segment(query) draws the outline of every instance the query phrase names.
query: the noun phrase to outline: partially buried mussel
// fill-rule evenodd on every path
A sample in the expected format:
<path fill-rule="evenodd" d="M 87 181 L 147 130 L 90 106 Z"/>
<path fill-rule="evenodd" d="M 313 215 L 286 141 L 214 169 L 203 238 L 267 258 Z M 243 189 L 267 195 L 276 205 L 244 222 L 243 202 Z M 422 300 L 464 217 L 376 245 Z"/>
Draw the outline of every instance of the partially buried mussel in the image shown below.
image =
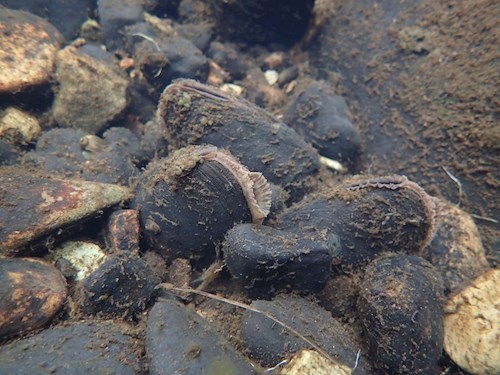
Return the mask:
<path fill-rule="evenodd" d="M 191 259 L 201 259 L 214 253 L 215 244 L 223 239 L 225 234 L 236 222 L 252 222 L 260 224 L 269 212 L 271 204 L 271 190 L 269 184 L 261 173 L 250 171 L 236 160 L 230 153 L 211 146 L 190 146 L 173 152 L 169 157 L 151 163 L 143 174 L 132 205 L 140 210 L 140 220 L 146 247 L 159 253 L 168 260 L 179 257 Z"/>
<path fill-rule="evenodd" d="M 163 93 L 159 102 L 157 116 L 159 121 L 167 131 L 169 144 L 177 149 L 192 144 L 210 144 L 227 149 L 251 170 L 261 172 L 270 182 L 283 187 L 290 195 L 290 202 L 298 201 L 308 191 L 314 177 L 320 168 L 318 154 L 291 128 L 278 120 L 264 110 L 249 102 L 231 96 L 216 88 L 191 80 L 181 79 L 168 86 Z"/>

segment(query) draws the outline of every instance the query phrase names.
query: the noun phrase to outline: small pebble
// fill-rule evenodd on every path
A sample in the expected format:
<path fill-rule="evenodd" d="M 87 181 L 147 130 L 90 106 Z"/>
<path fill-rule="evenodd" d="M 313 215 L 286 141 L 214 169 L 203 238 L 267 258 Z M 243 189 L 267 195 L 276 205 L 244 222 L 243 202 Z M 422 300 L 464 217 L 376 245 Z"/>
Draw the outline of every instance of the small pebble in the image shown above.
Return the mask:
<path fill-rule="evenodd" d="M 268 70 L 264 72 L 265 77 L 268 84 L 272 86 L 276 84 L 278 82 L 278 78 L 279 76 L 277 71 L 275 70 Z"/>
<path fill-rule="evenodd" d="M 38 136 L 41 132 L 41 128 L 37 118 L 25 112 L 13 107 L 9 107 L 4 111 L 3 116 L 0 117 L 0 139 L 3 139 L 9 143 L 20 145 L 27 145 L 35 141 Z"/>
<path fill-rule="evenodd" d="M 10 259 L 0 259 L 0 337 L 5 337 L 22 333 L 42 327 L 48 323 L 61 308 L 66 299 L 67 292 L 65 279 L 59 271 L 50 264 L 34 258 L 14 258 Z"/>

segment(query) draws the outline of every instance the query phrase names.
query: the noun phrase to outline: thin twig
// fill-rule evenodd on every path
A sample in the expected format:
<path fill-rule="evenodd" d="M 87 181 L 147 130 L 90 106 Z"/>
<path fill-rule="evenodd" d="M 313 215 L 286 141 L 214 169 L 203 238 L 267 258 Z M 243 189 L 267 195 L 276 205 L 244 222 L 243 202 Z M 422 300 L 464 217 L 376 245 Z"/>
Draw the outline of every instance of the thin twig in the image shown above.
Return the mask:
<path fill-rule="evenodd" d="M 498 222 L 499 221 L 493 218 L 487 217 L 486 217 L 474 214 L 470 214 L 471 216 L 472 217 L 476 219 L 491 222 L 497 224 Z"/>
<path fill-rule="evenodd" d="M 171 284 L 167 283 L 163 283 L 158 285 L 157 285 L 156 289 L 161 288 L 168 290 L 184 293 L 190 293 L 199 295 L 215 300 L 248 310 L 262 315 L 273 321 L 277 324 L 281 326 L 308 344 L 326 358 L 332 362 L 336 362 L 332 357 L 316 344 L 312 341 L 301 334 L 293 328 L 279 320 L 267 312 L 258 309 L 249 305 L 212 294 L 201 290 L 197 290 L 189 288 L 180 288 L 176 287 Z"/>
<path fill-rule="evenodd" d="M 463 192 L 462 185 L 458 178 L 453 175 L 445 166 L 441 166 L 444 171 L 453 182 L 457 185 L 458 189 L 458 194 L 459 204 L 462 199 L 463 195 Z"/>
<path fill-rule="evenodd" d="M 360 348 L 357 353 L 354 368 L 353 366 L 352 371 L 354 371 L 358 366 L 360 358 L 361 350 Z"/>

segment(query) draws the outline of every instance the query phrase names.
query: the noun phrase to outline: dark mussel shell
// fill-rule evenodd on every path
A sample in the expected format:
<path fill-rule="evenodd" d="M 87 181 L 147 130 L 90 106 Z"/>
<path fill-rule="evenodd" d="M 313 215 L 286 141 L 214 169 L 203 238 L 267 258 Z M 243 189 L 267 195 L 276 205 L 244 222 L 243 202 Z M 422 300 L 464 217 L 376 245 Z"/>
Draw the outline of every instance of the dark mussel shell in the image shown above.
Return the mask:
<path fill-rule="evenodd" d="M 222 247 L 226 264 L 231 274 L 235 277 L 246 287 L 259 294 L 270 294 L 282 290 L 293 290 L 301 292 L 315 292 L 320 290 L 324 285 L 330 274 L 330 268 L 332 257 L 329 243 L 313 233 L 299 233 L 285 232 L 271 227 L 248 224 L 240 224 L 232 228 L 228 233 Z"/>
<path fill-rule="evenodd" d="M 361 319 L 369 344 L 371 355 L 376 367 L 383 373 L 392 374 L 430 374 L 437 373 L 437 366 L 443 347 L 443 285 L 439 274 L 433 266 L 422 258 L 414 256 L 392 254 L 377 258 L 367 267 L 361 288 L 358 304 Z"/>
<path fill-rule="evenodd" d="M 319 169 L 319 161 L 317 153 L 291 128 L 278 120 L 264 110 L 249 102 L 231 96 L 213 87 L 191 80 L 181 79 L 168 86 L 163 93 L 160 100 L 157 114 L 159 123 L 164 124 L 167 131 L 170 145 L 177 148 L 192 144 L 210 144 L 227 149 L 251 170 L 260 172 L 272 183 L 283 186 L 290 194 L 290 202 L 298 201 L 309 189 L 310 182 Z"/>
<path fill-rule="evenodd" d="M 334 268 L 345 271 L 369 262 L 378 254 L 384 252 L 395 252 L 416 253 L 428 244 L 434 233 L 436 211 L 433 199 L 425 193 L 423 189 L 403 176 L 386 176 L 384 177 L 359 177 L 348 180 L 343 184 L 325 194 L 319 199 L 293 207 L 279 217 L 279 228 L 286 230 L 297 230 L 319 232 L 325 231 L 331 235 L 336 236 L 340 242 L 333 260 Z"/>
<path fill-rule="evenodd" d="M 167 158 L 152 162 L 144 172 L 132 205 L 140 210 L 140 220 L 146 248 L 158 252 L 168 260 L 180 257 L 191 259 L 198 259 L 214 253 L 215 244 L 223 239 L 225 234 L 235 223 L 244 222 L 261 223 L 269 211 L 271 203 L 271 191 L 268 183 L 260 173 L 249 171 L 227 152 L 223 152 L 212 146 L 192 146 L 175 151 Z"/>

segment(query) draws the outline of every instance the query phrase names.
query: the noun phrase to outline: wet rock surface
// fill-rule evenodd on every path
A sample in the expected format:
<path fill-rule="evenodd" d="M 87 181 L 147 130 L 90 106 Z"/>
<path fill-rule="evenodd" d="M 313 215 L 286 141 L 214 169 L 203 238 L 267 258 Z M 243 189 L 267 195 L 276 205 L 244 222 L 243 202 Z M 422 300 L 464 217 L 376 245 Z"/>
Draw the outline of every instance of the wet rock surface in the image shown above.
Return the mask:
<path fill-rule="evenodd" d="M 243 360 L 224 338 L 211 328 L 210 324 L 195 313 L 178 302 L 170 300 L 159 300 L 150 311 L 147 325 L 146 340 L 146 351 L 149 363 L 149 370 L 151 374 L 169 374 L 179 372 L 190 374 L 210 373 L 219 374 L 223 373 L 232 374 L 254 374 L 259 373 L 247 361 Z"/>
<path fill-rule="evenodd" d="M 22 333 L 42 327 L 49 322 L 62 307 L 67 295 L 66 284 L 64 277 L 57 269 L 50 264 L 34 258 L 0 259 L 0 337 L 6 337 Z"/>
<path fill-rule="evenodd" d="M 124 327 L 110 323 L 92 322 L 70 324 L 69 326 L 48 329 L 32 337 L 9 344 L 0 347 L 0 372 L 4 373 L 31 374 L 43 374 L 56 372 L 78 374 L 116 373 L 125 374 L 136 374 L 141 373 L 141 363 L 134 350 L 136 343 L 134 339 L 122 333 Z"/>
<path fill-rule="evenodd" d="M 15 93 L 30 87 L 47 83 L 52 74 L 57 52 L 62 42 L 62 36 L 59 31 L 44 19 L 22 11 L 11 10 L 0 6 L 0 28 L 2 32 L 2 38 L 0 38 L 0 69 L 2 73 L 0 77 L 0 93 Z"/>

